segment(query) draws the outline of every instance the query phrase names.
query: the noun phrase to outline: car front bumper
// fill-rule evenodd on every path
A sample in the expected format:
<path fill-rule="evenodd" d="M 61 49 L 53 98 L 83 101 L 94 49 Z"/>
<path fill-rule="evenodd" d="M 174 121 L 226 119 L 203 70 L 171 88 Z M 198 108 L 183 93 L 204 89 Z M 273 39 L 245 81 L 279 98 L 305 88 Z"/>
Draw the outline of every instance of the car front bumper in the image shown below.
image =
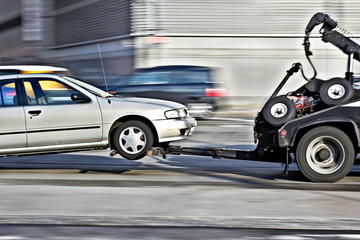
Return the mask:
<path fill-rule="evenodd" d="M 195 118 L 187 117 L 189 118 L 181 119 L 172 119 L 158 120 L 152 121 L 154 124 L 155 128 L 156 128 L 159 139 L 159 143 L 164 142 L 168 142 L 182 140 L 188 138 L 192 133 L 197 125 L 197 122 Z"/>

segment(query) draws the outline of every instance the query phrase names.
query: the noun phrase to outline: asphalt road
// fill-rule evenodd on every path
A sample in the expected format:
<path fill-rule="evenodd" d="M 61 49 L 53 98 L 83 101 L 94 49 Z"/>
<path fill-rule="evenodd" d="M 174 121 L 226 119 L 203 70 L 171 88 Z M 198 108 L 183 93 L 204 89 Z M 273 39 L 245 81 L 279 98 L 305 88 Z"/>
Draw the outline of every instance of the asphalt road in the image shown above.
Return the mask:
<path fill-rule="evenodd" d="M 321 236 L 343 236 L 329 239 L 360 239 L 360 210 L 359 206 L 360 198 L 360 167 L 355 165 L 349 176 L 338 182 L 331 184 L 313 183 L 305 181 L 294 164 L 290 166 L 289 176 L 283 177 L 283 168 L 282 164 L 232 160 L 197 156 L 169 156 L 165 160 L 161 156 L 147 157 L 138 161 L 129 161 L 117 156 L 110 158 L 108 150 L 60 154 L 4 158 L 0 159 L 0 225 L 0 239 L 37 239 L 25 234 L 15 235 L 28 227 L 32 229 L 34 234 L 46 231 L 44 225 L 59 229 L 60 233 L 52 238 L 57 240 L 64 226 L 73 226 L 76 232 L 87 232 L 79 226 L 100 227 L 110 226 L 133 232 L 136 227 L 140 232 L 149 227 L 153 229 L 154 235 L 138 235 L 137 239 L 194 239 L 196 238 L 181 238 L 197 232 L 198 239 L 210 239 L 211 231 L 219 232 L 219 239 L 235 239 L 234 231 L 242 231 L 248 239 L 289 239 L 283 236 L 293 235 L 299 237 L 294 239 L 317 239 Z M 200 147 L 213 146 L 246 149 L 252 149 L 256 146 L 252 142 L 252 124 L 246 121 L 207 121 L 201 123 L 191 139 L 175 144 Z M 101 238 L 89 231 L 89 238 L 59 238 L 62 239 L 127 239 L 125 238 Z M 158 231 L 163 228 L 180 238 L 170 238 L 166 234 L 161 238 Z"/>

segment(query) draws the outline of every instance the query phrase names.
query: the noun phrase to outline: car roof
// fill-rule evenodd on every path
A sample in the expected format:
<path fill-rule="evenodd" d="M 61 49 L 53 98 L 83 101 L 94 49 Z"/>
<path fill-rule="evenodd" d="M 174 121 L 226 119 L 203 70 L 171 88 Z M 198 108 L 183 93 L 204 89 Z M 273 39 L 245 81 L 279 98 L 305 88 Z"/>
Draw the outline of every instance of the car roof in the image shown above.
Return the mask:
<path fill-rule="evenodd" d="M 9 74 L 1 75 L 0 73 L 0 81 L 3 80 L 13 79 L 22 78 L 35 78 L 33 77 L 44 78 L 49 77 L 51 78 L 62 77 L 57 74 L 47 73 L 36 73 L 32 74 Z"/>
<path fill-rule="evenodd" d="M 33 73 L 45 73 L 64 72 L 69 72 L 69 70 L 65 68 L 59 67 L 50 66 L 44 65 L 4 65 L 0 66 L 0 72 L 9 71 L 20 71 L 18 72 L 22 74 Z"/>

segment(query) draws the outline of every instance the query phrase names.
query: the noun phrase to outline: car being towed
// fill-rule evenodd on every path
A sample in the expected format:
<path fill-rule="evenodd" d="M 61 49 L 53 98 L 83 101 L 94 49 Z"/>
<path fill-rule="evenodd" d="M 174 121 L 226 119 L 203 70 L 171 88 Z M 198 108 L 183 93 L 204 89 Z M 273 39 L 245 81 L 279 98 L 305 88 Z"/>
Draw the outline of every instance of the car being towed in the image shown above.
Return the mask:
<path fill-rule="evenodd" d="M 112 148 L 125 158 L 133 160 L 142 158 L 152 146 L 165 145 L 173 141 L 186 139 L 193 131 L 196 125 L 196 120 L 190 117 L 186 107 L 178 103 L 160 100 L 139 98 L 118 98 L 93 86 L 72 77 L 49 74 L 21 74 L 0 76 L 0 156 L 23 155 L 55 152 L 74 151 L 87 149 Z"/>

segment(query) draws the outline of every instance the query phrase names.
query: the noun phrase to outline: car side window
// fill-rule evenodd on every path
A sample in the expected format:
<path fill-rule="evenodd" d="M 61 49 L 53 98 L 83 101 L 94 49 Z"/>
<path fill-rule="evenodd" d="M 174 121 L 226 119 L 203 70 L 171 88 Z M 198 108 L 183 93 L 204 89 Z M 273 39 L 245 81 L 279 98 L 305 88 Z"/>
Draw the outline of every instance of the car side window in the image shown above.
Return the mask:
<path fill-rule="evenodd" d="M 178 71 L 174 71 L 174 78 L 177 83 L 190 84 L 199 84 L 209 82 L 211 82 L 210 76 L 210 72 L 206 70 L 180 70 Z"/>
<path fill-rule="evenodd" d="M 30 80 L 25 80 L 24 83 L 26 93 L 29 105 L 34 105 L 41 104 L 39 105 L 48 104 L 71 104 L 75 103 L 71 98 L 72 93 L 78 93 L 78 91 L 73 89 L 70 87 L 62 83 L 55 80 L 46 79 L 36 80 L 32 79 Z"/>
<path fill-rule="evenodd" d="M 15 80 L 9 80 L 7 81 L 1 81 L 0 84 L 0 96 L 1 94 L 0 106 L 13 106 L 18 105 L 18 102 L 16 89 Z"/>
<path fill-rule="evenodd" d="M 140 72 L 136 73 L 131 77 L 129 81 L 130 85 L 142 85 L 161 84 L 169 84 L 170 72 L 166 71 L 157 71 L 155 72 Z"/>

